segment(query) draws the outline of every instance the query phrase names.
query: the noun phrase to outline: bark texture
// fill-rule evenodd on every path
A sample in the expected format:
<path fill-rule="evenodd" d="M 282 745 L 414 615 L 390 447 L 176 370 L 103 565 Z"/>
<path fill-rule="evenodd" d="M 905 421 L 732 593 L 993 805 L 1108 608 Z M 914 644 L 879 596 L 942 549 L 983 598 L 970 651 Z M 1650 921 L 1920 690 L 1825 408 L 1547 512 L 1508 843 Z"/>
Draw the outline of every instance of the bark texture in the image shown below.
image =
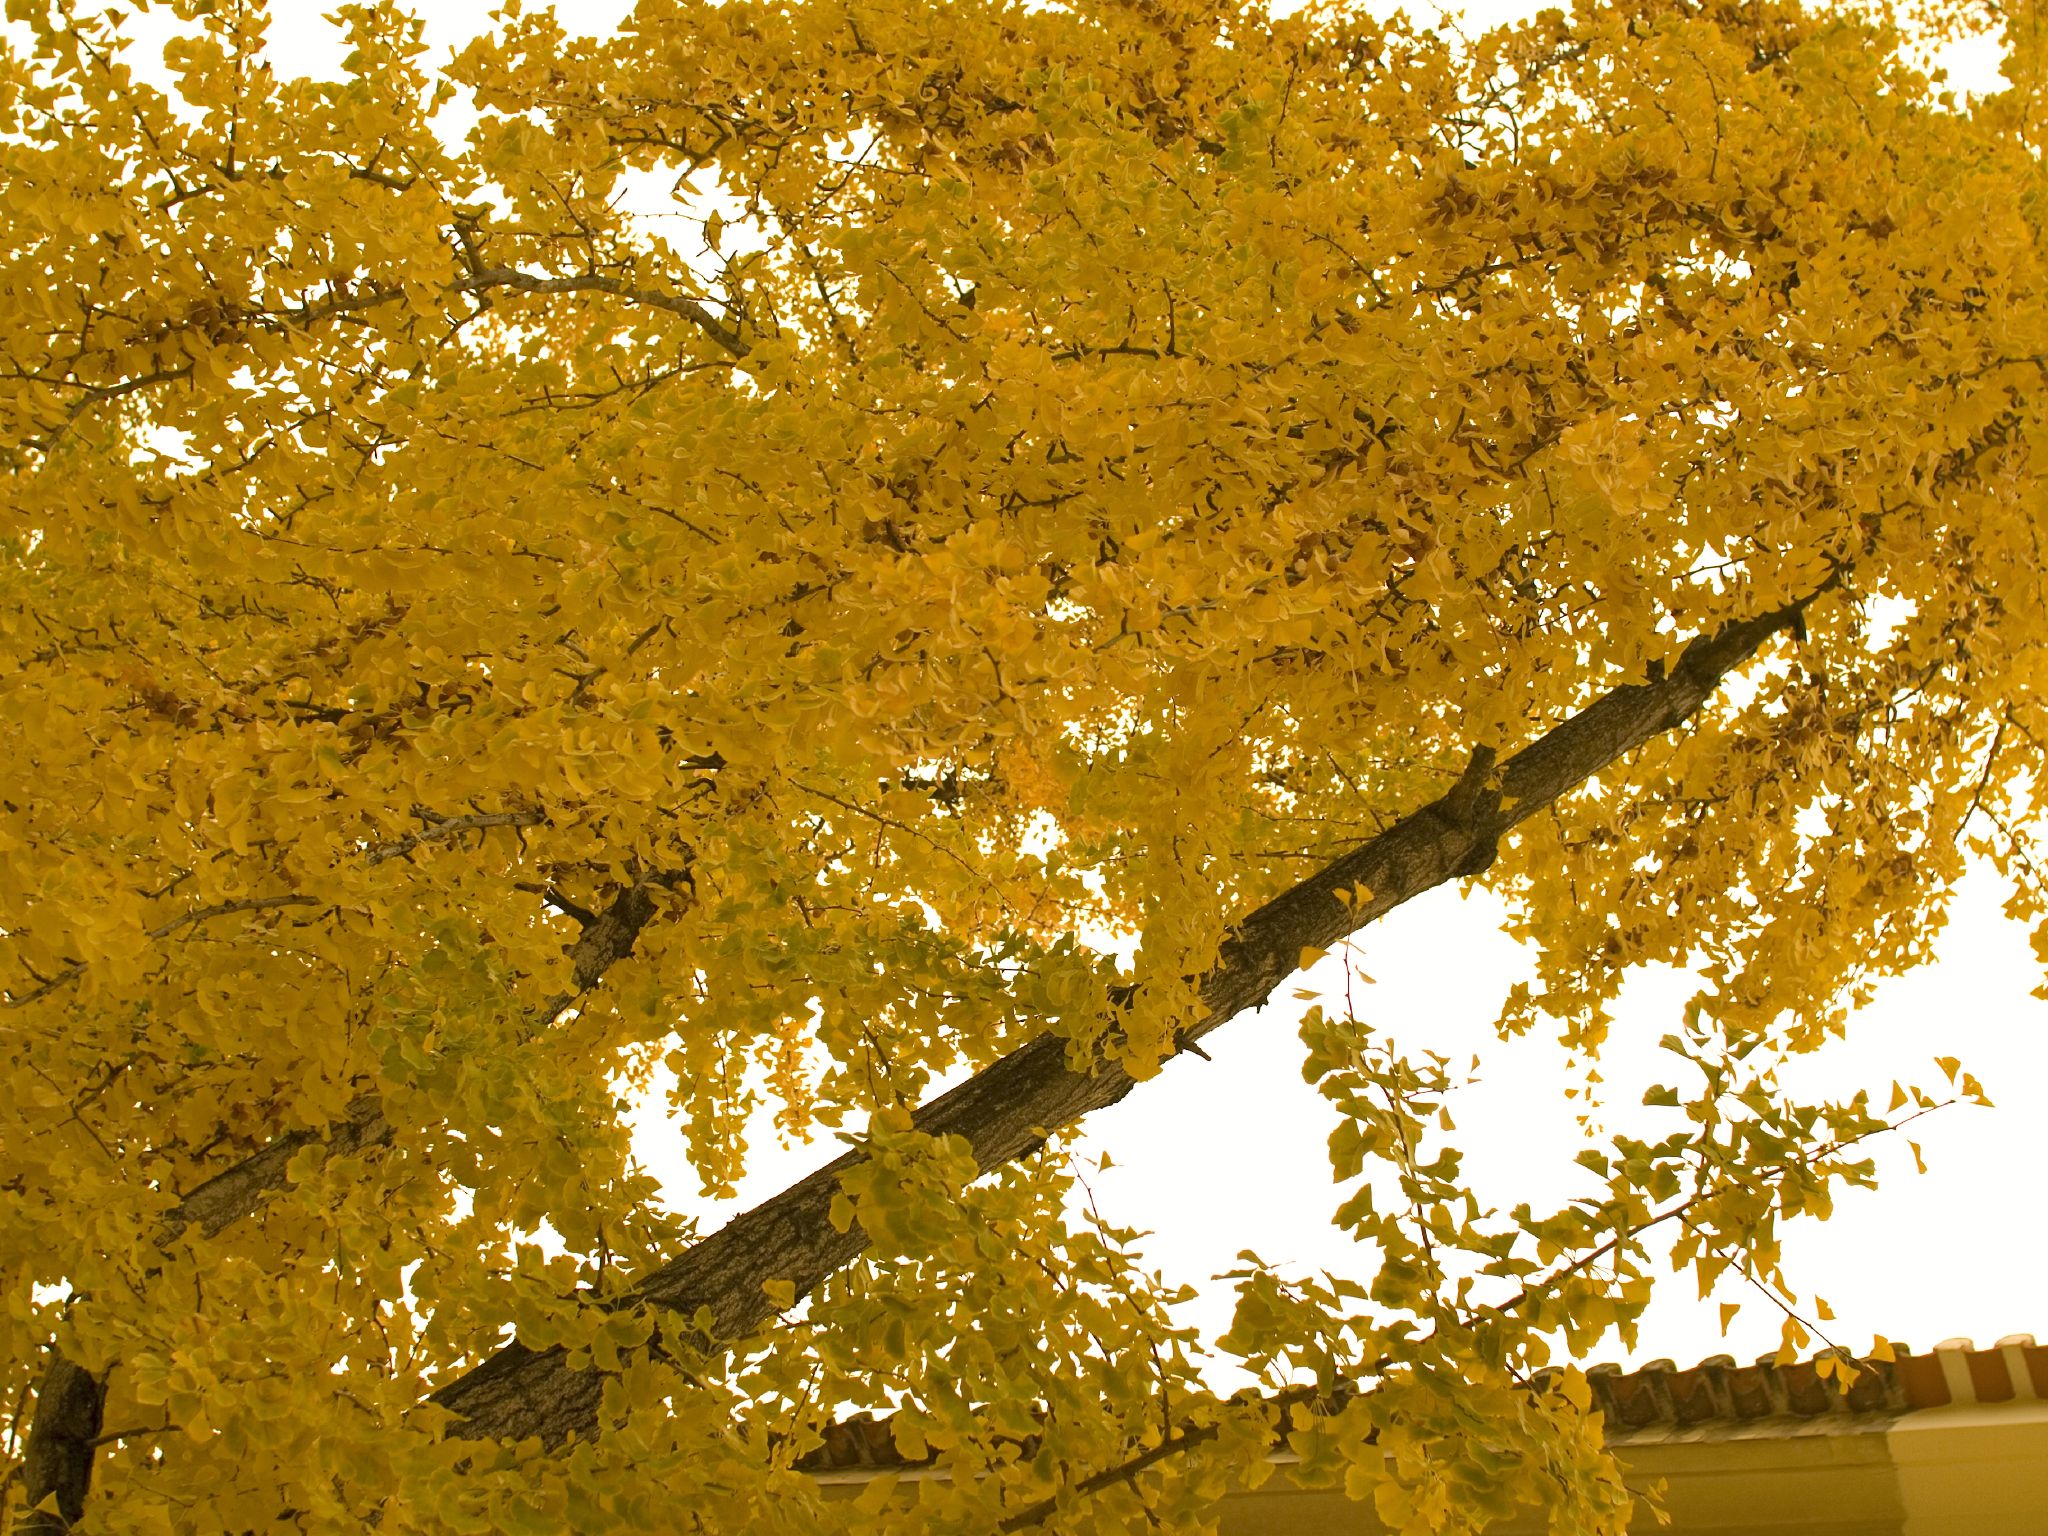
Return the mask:
<path fill-rule="evenodd" d="M 67 1531 L 82 1517 L 97 1443 L 101 1431 L 105 1393 L 102 1381 L 54 1350 L 38 1388 L 35 1426 L 25 1441 L 22 1470 L 29 1513 L 20 1526 L 23 1536 L 53 1536 Z M 35 1507 L 54 1495 L 54 1509 L 39 1510 Z"/>
<path fill-rule="evenodd" d="M 304 1130 L 279 1137 L 236 1165 L 193 1189 L 172 1213 L 158 1241 L 167 1243 L 189 1226 L 196 1226 L 204 1237 L 211 1237 L 252 1213 L 285 1182 L 287 1163 L 302 1146 L 324 1142 L 328 1156 L 343 1156 L 388 1143 L 393 1129 L 383 1114 L 380 1096 L 372 1092 L 352 1099 L 345 1119 L 320 1131 Z"/>
<path fill-rule="evenodd" d="M 1806 600 L 1695 639 L 1669 669 L 1610 691 L 1501 764 L 1481 749 L 1454 788 L 1246 916 L 1227 941 L 1200 992 L 1205 1011 L 1176 1037 L 1184 1050 L 1237 1014 L 1258 1005 L 1297 968 L 1303 947 L 1325 948 L 1435 885 L 1486 869 L 1506 832 L 1632 750 L 1687 721 L 1727 674 L 1801 617 Z M 614 1306 L 649 1305 L 688 1319 L 708 1308 L 713 1339 L 744 1338 L 775 1315 L 763 1282 L 784 1279 L 801 1296 L 859 1255 L 868 1241 L 860 1229 L 836 1231 L 827 1214 L 843 1173 L 861 1158 L 852 1151 L 729 1223 L 657 1270 Z M 927 1134 L 963 1136 L 983 1173 L 1040 1148 L 1048 1135 L 1124 1098 L 1135 1082 L 1113 1059 L 1070 1066 L 1065 1040 L 1042 1035 L 919 1109 L 914 1124 Z M 515 1342 L 429 1398 L 459 1416 L 450 1433 L 463 1438 L 540 1438 L 554 1445 L 595 1428 L 604 1377 L 594 1370 L 572 1370 L 561 1347 L 535 1352 Z M 1346 906 L 1335 895 L 1361 885 L 1371 896 Z"/>

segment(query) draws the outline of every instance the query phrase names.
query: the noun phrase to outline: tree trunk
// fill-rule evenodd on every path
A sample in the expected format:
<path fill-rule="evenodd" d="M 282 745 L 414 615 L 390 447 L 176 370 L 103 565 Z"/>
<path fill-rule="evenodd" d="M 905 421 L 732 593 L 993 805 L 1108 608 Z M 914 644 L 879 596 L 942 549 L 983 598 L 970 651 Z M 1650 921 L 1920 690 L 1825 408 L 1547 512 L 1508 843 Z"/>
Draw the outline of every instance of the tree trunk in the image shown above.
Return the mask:
<path fill-rule="evenodd" d="M 26 1536 L 58 1536 L 82 1518 L 97 1440 L 101 1432 L 105 1392 L 101 1381 L 54 1349 L 38 1389 L 34 1423 L 24 1445 L 22 1469 L 29 1512 L 19 1528 Z M 54 1509 L 37 1511 L 36 1506 L 54 1495 Z"/>

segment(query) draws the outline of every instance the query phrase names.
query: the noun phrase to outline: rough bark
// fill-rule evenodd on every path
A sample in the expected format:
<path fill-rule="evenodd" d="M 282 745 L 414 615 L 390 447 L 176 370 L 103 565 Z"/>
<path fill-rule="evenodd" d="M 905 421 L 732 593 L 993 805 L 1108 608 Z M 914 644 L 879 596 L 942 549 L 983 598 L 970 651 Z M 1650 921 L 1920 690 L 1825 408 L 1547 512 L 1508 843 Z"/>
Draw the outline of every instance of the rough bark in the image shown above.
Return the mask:
<path fill-rule="evenodd" d="M 22 1472 L 30 1512 L 19 1527 L 24 1536 L 59 1536 L 81 1518 L 90 1483 L 93 1458 L 101 1431 L 105 1393 L 102 1381 L 54 1350 L 38 1390 L 35 1424 L 24 1445 Z M 54 1509 L 37 1510 L 37 1506 L 54 1495 Z"/>
<path fill-rule="evenodd" d="M 158 1241 L 168 1242 L 187 1227 L 196 1226 L 204 1237 L 211 1237 L 252 1213 L 285 1182 L 285 1166 L 302 1146 L 324 1142 L 328 1156 L 344 1156 L 389 1142 L 393 1129 L 382 1113 L 381 1098 L 373 1092 L 352 1099 L 345 1119 L 322 1130 L 302 1130 L 275 1139 L 254 1154 L 192 1190 L 168 1218 Z"/>
<path fill-rule="evenodd" d="M 1302 949 L 1326 947 L 1427 889 L 1488 867 L 1501 836 L 1627 753 L 1688 720 L 1728 673 L 1797 621 L 1807 603 L 1801 602 L 1695 639 L 1669 669 L 1611 690 L 1497 767 L 1493 752 L 1480 749 L 1455 787 L 1251 913 L 1235 928 L 1201 987 L 1202 1014 L 1177 1034 L 1181 1050 L 1263 1000 L 1298 967 Z M 858 1227 L 840 1233 L 827 1215 L 842 1176 L 861 1156 L 852 1151 L 736 1219 L 664 1265 L 613 1306 L 650 1305 L 687 1320 L 708 1308 L 712 1339 L 742 1339 L 774 1316 L 763 1282 L 788 1281 L 801 1296 L 858 1256 L 868 1241 Z M 1124 1098 L 1135 1082 L 1113 1058 L 1073 1067 L 1064 1039 L 1041 1035 L 918 1110 L 914 1123 L 923 1133 L 964 1137 L 983 1173 L 1038 1149 L 1048 1135 Z M 604 1377 L 594 1370 L 572 1370 L 561 1347 L 536 1352 L 514 1342 L 429 1398 L 458 1415 L 450 1434 L 467 1438 L 540 1438 L 553 1445 L 595 1427 Z M 1342 904 L 1335 893 L 1360 887 L 1370 895 Z"/>

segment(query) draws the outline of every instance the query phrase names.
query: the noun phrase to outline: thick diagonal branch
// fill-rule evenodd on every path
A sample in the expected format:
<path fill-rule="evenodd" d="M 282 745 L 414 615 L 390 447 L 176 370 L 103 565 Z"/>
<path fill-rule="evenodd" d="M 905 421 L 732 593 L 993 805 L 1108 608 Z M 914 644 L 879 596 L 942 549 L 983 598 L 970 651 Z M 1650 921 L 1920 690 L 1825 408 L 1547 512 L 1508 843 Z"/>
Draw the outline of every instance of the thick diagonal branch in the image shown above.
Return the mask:
<path fill-rule="evenodd" d="M 1671 668 L 1611 690 L 1497 767 L 1492 752 L 1478 752 L 1457 786 L 1248 915 L 1234 930 L 1200 989 L 1203 1013 L 1178 1032 L 1182 1049 L 1261 1002 L 1297 967 L 1303 948 L 1324 948 L 1435 885 L 1488 867 L 1500 836 L 1635 749 L 1687 721 L 1727 674 L 1800 618 L 1809 599 L 1694 639 Z M 800 1296 L 860 1255 L 868 1241 L 857 1225 L 842 1233 L 829 1220 L 830 1203 L 861 1154 L 852 1152 L 810 1175 L 671 1260 L 615 1305 L 651 1305 L 688 1320 L 707 1310 L 714 1339 L 742 1339 L 773 1317 L 765 1282 L 788 1281 Z M 914 1124 L 926 1134 L 964 1137 L 983 1173 L 1030 1153 L 1050 1134 L 1124 1098 L 1135 1082 L 1113 1058 L 1071 1065 L 1066 1041 L 1048 1034 L 1028 1043 L 918 1110 Z M 431 1400 L 459 1415 L 452 1432 L 463 1437 L 541 1438 L 556 1443 L 596 1425 L 603 1378 L 597 1371 L 571 1369 L 564 1349 L 534 1351 L 515 1343 L 433 1394 Z"/>

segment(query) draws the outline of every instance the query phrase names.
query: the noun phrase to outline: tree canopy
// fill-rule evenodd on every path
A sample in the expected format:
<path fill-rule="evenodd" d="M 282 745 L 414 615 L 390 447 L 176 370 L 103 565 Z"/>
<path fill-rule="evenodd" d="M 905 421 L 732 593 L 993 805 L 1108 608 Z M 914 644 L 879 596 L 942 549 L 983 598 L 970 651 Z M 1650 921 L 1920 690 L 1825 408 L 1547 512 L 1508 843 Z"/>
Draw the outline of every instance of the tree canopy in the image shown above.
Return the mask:
<path fill-rule="evenodd" d="M 0 857 L 0 1412 L 12 1413 L 2 1526 L 101 1533 L 1196 1530 L 1282 1446 L 1404 1531 L 1466 1530 L 1533 1505 L 1564 1531 L 1617 1531 L 1630 1505 L 1569 1357 L 1637 1316 L 1660 1265 L 1776 1279 L 1778 1225 L 1871 1174 L 1865 1140 L 1930 1100 L 1800 1102 L 1773 1067 L 1836 1031 L 1875 978 L 1922 961 L 1968 856 L 1996 861 L 2024 918 L 2048 915 L 2036 844 L 2048 630 L 2037 469 L 2048 339 L 2035 11 L 2010 8 L 2005 91 L 1960 101 L 1918 68 L 1906 19 L 1765 0 L 1591 0 L 1473 40 L 1335 5 L 1283 17 L 1209 0 L 644 1 L 616 35 L 587 40 L 516 4 L 444 66 L 394 5 L 342 6 L 352 49 L 340 79 L 282 78 L 256 0 L 174 0 L 160 67 L 138 68 L 137 18 L 87 0 L 12 0 L 0 74 Z M 1541 964 L 1500 1027 L 1553 1029 L 1591 1063 L 1632 966 L 1695 970 L 1660 1133 L 1588 1146 L 1583 1200 L 1488 1210 L 1465 1187 L 1428 1034 L 1315 1005 L 1291 1050 L 1342 1117 L 1326 1173 L 1356 1272 L 1304 1277 L 1248 1260 L 1231 1329 L 1201 1337 L 1133 1237 L 1074 1202 L 1060 1134 L 1408 896 L 1476 876 L 1505 894 Z M 627 1109 L 654 1082 L 705 1192 L 731 1190 L 758 1112 L 845 1155 L 714 1235 L 674 1212 L 630 1154 Z M 866 1410 L 951 1474 L 832 1498 L 797 1469 L 830 1422 Z M 1220 1396 L 1218 1361 L 1250 1371 L 1263 1393 Z"/>

